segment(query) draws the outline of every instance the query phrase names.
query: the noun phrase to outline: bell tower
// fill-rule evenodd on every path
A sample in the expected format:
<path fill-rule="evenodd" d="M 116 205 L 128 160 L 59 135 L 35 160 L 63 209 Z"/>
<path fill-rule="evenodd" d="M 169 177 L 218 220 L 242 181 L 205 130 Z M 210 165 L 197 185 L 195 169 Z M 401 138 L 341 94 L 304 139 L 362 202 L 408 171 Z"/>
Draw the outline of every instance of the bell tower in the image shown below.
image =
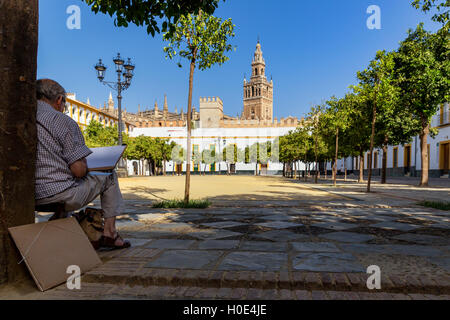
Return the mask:
<path fill-rule="evenodd" d="M 273 81 L 268 82 L 265 74 L 266 68 L 265 60 L 264 60 L 260 42 L 258 41 L 252 62 L 252 75 L 249 82 L 244 78 L 243 91 L 243 98 L 244 106 L 243 119 L 250 120 L 266 120 L 273 121 Z"/>

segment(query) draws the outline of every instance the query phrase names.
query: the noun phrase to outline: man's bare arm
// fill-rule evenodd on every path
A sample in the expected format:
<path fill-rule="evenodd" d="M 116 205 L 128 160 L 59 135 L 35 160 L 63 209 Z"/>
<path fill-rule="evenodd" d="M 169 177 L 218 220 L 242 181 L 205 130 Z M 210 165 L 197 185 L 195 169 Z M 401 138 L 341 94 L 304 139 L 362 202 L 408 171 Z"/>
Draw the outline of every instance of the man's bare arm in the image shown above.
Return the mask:
<path fill-rule="evenodd" d="M 70 164 L 70 169 L 74 177 L 78 178 L 82 178 L 86 176 L 88 172 L 86 157 L 75 162 L 71 165 Z"/>

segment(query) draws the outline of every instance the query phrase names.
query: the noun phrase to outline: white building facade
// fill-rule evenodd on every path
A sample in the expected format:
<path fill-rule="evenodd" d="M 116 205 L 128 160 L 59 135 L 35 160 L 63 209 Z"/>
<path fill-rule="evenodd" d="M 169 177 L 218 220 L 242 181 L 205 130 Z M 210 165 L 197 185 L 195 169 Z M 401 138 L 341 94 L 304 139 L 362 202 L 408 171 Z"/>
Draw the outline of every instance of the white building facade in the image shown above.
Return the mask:
<path fill-rule="evenodd" d="M 289 133 L 289 131 L 295 130 L 297 127 L 268 127 L 260 128 L 199 128 L 192 130 L 192 136 L 191 141 L 193 153 L 203 153 L 204 150 L 213 151 L 217 154 L 222 155 L 225 147 L 231 150 L 230 146 L 236 146 L 239 150 L 244 151 L 246 147 L 249 147 L 257 143 L 265 143 L 269 141 L 273 142 L 279 137 Z M 277 161 L 270 161 L 257 164 L 256 161 L 245 163 L 246 160 L 235 163 L 232 161 L 220 161 L 213 163 L 197 163 L 191 162 L 191 172 L 200 174 L 205 173 L 209 174 L 213 173 L 252 174 L 273 175 L 282 174 L 283 165 Z M 164 138 L 174 142 L 183 149 L 187 149 L 187 132 L 185 127 L 156 127 L 152 128 L 135 128 L 131 134 L 132 138 L 142 135 L 146 136 Z M 128 171 L 129 175 L 141 174 L 146 175 L 150 175 L 150 169 L 146 161 L 128 160 Z M 166 162 L 166 170 L 167 174 L 184 173 L 186 170 L 186 160 L 179 164 L 175 161 Z M 275 153 L 277 150 L 271 150 Z M 274 158 L 277 156 L 273 154 Z"/>
<path fill-rule="evenodd" d="M 427 139 L 429 159 L 429 177 L 436 178 L 449 178 L 450 162 L 450 109 L 449 102 L 440 106 L 439 111 L 433 116 L 430 127 L 439 129 L 437 136 L 428 135 Z M 387 157 L 387 176 L 400 177 L 407 176 L 420 177 L 421 173 L 421 154 L 420 139 L 418 135 L 412 138 L 411 142 L 403 145 L 395 145 L 388 146 Z M 359 157 L 351 157 L 338 160 L 338 169 L 342 173 L 346 168 L 348 172 L 354 171 L 356 175 L 360 164 Z M 372 171 L 373 176 L 381 176 L 383 150 L 378 148 L 374 152 Z M 370 152 L 364 153 L 364 173 L 367 174 Z M 331 164 L 328 162 L 327 169 L 331 171 Z"/>

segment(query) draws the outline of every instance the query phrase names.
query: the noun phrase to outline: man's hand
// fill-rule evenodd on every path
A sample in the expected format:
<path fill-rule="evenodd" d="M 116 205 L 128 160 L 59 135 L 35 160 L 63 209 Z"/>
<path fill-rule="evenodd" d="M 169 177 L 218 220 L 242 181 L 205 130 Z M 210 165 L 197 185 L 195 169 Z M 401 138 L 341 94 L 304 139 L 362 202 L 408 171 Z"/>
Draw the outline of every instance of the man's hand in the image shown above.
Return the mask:
<path fill-rule="evenodd" d="M 74 177 L 81 179 L 82 178 L 86 176 L 88 172 L 88 170 L 86 158 L 83 158 L 79 160 L 70 165 L 70 169 Z"/>

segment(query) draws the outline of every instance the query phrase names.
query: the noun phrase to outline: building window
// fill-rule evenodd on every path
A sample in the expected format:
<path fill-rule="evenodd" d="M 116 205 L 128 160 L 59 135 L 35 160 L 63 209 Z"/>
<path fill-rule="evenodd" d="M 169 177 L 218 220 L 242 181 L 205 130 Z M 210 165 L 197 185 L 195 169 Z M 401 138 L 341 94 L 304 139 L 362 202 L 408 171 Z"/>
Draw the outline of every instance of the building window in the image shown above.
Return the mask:
<path fill-rule="evenodd" d="M 398 147 L 395 147 L 393 150 L 393 168 L 397 168 L 398 166 Z"/>

